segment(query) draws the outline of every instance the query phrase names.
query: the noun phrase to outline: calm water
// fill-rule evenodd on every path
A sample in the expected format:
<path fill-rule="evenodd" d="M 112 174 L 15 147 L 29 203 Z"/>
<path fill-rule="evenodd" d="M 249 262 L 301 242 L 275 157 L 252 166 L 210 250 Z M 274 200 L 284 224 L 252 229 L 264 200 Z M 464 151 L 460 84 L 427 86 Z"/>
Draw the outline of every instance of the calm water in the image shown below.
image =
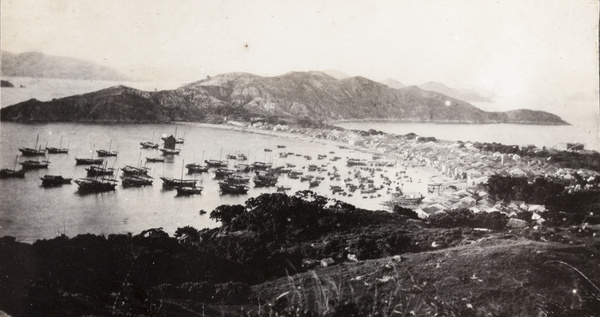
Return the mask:
<path fill-rule="evenodd" d="M 572 121 L 572 125 L 550 126 L 510 124 L 445 124 L 423 123 L 387 122 L 350 122 L 336 124 L 339 126 L 348 129 L 368 130 L 373 129 L 395 134 L 407 134 L 412 132 L 422 136 L 434 137 L 438 139 L 456 141 L 496 142 L 508 145 L 526 145 L 531 144 L 541 147 L 553 147 L 560 143 L 577 142 L 585 144 L 586 149 L 600 151 L 600 145 L 598 131 L 598 120 L 593 117 Z"/>
<path fill-rule="evenodd" d="M 201 209 L 209 212 L 221 204 L 242 204 L 247 199 L 265 192 L 276 192 L 275 188 L 254 188 L 252 181 L 247 195 L 220 195 L 218 185 L 213 173 L 187 175 L 183 178 L 198 179 L 204 188 L 203 194 L 187 197 L 176 197 L 176 191 L 163 190 L 160 176 L 181 178 L 183 164 L 212 159 L 224 158 L 227 153 L 241 152 L 248 156 L 249 162 L 258 161 L 273 162 L 275 166 L 290 163 L 296 164 L 298 169 L 309 164 L 327 164 L 328 170 L 332 171 L 335 165 L 341 172 L 343 179 L 348 176 L 348 170 L 345 166 L 345 157 L 364 159 L 372 157 L 365 153 L 356 153 L 305 140 L 210 128 L 196 125 L 132 125 L 56 124 L 29 125 L 3 122 L 0 128 L 1 168 L 12 168 L 20 147 L 34 147 L 37 135 L 41 136 L 38 144 L 58 147 L 63 136 L 63 147 L 69 147 L 69 154 L 49 154 L 50 165 L 48 169 L 27 171 L 25 179 L 0 179 L 0 236 L 10 235 L 15 236 L 21 241 L 31 241 L 42 238 L 51 238 L 64 231 L 69 237 L 81 233 L 105 234 L 131 232 L 135 234 L 147 228 L 163 227 L 165 231 L 172 233 L 179 227 L 189 225 L 197 228 L 212 227 L 218 225 L 209 218 L 209 214 L 199 215 Z M 173 134 L 178 126 L 177 136 L 186 138 L 180 155 L 174 156 L 165 163 L 148 163 L 154 180 L 153 186 L 138 188 L 124 188 L 119 185 L 115 191 L 97 194 L 79 195 L 75 184 L 54 188 L 42 188 L 39 178 L 46 174 L 77 178 L 86 177 L 85 166 L 75 166 L 75 158 L 91 157 L 92 148 L 119 150 L 117 158 L 108 158 L 108 166 L 118 168 L 128 165 L 138 165 L 139 158 L 159 156 L 160 152 L 140 149 L 139 142 L 151 140 L 154 132 L 154 141 L 158 142 L 160 136 Z M 361 207 L 371 209 L 381 209 L 380 202 L 388 197 L 362 200 L 359 194 L 353 197 L 336 197 Z M 292 192 L 308 188 L 308 183 L 281 176 L 278 185 L 292 186 Z M 329 194 L 329 185 L 344 185 L 340 182 L 328 178 L 314 190 L 323 194 Z M 294 155 L 282 160 L 277 154 L 281 151 L 314 156 L 311 161 Z M 331 150 L 344 159 L 336 162 L 329 161 Z M 328 154 L 328 159 L 317 160 L 317 154 Z M 278 150 L 276 144 L 285 144 L 287 148 Z M 263 148 L 270 148 L 273 152 L 265 152 Z M 27 159 L 19 156 L 19 162 Z"/>

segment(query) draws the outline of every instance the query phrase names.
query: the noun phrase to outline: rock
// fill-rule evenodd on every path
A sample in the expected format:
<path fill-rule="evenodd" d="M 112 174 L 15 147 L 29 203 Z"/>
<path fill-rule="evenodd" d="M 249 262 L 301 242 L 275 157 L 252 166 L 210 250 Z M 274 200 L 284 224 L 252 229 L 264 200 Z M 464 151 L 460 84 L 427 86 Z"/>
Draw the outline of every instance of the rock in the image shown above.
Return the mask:
<path fill-rule="evenodd" d="M 348 254 L 347 257 L 349 260 L 356 262 L 358 262 L 357 256 L 354 254 Z"/>
<path fill-rule="evenodd" d="M 529 227 L 527 221 L 515 218 L 511 218 L 508 222 L 505 227 L 511 229 L 521 229 Z"/>

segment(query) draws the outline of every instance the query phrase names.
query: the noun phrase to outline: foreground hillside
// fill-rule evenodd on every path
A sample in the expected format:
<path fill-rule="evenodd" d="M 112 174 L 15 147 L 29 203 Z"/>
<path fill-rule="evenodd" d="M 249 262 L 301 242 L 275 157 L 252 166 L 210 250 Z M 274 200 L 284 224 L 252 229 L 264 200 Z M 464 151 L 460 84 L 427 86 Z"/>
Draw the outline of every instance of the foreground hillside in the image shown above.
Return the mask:
<path fill-rule="evenodd" d="M 508 123 L 567 124 L 559 116 L 538 111 L 504 113 L 483 111 L 467 103 L 439 93 L 423 90 L 414 86 L 395 89 L 362 77 L 353 77 L 339 80 L 320 72 L 294 72 L 272 78 L 243 73 L 230 73 L 209 78 L 172 90 L 146 92 L 122 86 L 118 86 L 91 93 L 42 102 L 34 99 L 1 109 L 1 120 L 25 122 L 48 121 L 104 122 L 159 122 L 178 121 L 219 122 L 226 118 L 248 121 L 258 117 L 282 122 L 306 119 L 317 121 L 368 119 L 385 119 L 424 122 L 457 123 Z"/>
<path fill-rule="evenodd" d="M 0 238 L 0 310 L 14 316 L 339 316 L 593 316 L 600 310 L 600 261 L 597 256 L 600 246 L 593 230 L 540 226 L 533 222 L 517 227 L 511 225 L 506 216 L 499 213 L 483 213 L 466 217 L 468 211 L 454 212 L 420 221 L 410 209 L 396 208 L 395 213 L 368 211 L 309 192 L 299 192 L 292 196 L 281 194 L 266 194 L 250 199 L 243 205 L 223 205 L 212 211 L 211 217 L 222 222 L 221 228 L 197 230 L 189 226 L 177 229 L 173 238 L 159 228 L 149 229 L 139 234 L 83 235 L 38 241 L 31 245 L 19 243 L 10 237 Z"/>

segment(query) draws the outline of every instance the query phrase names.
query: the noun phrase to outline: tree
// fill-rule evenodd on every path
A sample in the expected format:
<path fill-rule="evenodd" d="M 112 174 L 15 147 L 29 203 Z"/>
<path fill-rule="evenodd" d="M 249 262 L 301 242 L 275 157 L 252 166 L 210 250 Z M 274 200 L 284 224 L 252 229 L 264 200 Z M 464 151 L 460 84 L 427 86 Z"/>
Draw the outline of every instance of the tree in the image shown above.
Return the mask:
<path fill-rule="evenodd" d="M 241 205 L 221 205 L 213 210 L 210 215 L 210 219 L 213 219 L 221 222 L 225 226 L 229 226 L 235 218 L 241 215 L 245 211 L 245 207 Z"/>

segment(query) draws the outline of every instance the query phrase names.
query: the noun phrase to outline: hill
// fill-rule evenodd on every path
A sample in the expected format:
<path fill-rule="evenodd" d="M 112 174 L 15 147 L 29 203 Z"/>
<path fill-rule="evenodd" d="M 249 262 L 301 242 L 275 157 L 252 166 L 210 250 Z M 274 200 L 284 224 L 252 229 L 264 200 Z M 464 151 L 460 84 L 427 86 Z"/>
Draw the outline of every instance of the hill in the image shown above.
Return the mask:
<path fill-rule="evenodd" d="M 399 81 L 396 80 L 391 78 L 389 78 L 382 81 L 380 82 L 383 84 L 391 88 L 398 89 L 405 87 L 405 85 Z"/>
<path fill-rule="evenodd" d="M 539 226 L 537 222 L 521 220 L 525 225 L 519 229 L 509 226 L 508 217 L 499 213 L 443 212 L 437 221 L 416 219 L 416 212 L 401 207 L 395 213 L 362 210 L 351 205 L 306 191 L 290 196 L 283 194 L 264 194 L 247 200 L 244 205 L 222 205 L 212 210 L 210 217 L 222 223 L 220 228 L 198 230 L 189 226 L 178 228 L 172 238 L 160 228 L 146 229 L 139 234 L 80 235 L 70 238 L 64 235 L 48 240 L 38 240 L 32 245 L 16 242 L 14 237 L 0 237 L 0 272 L 4 282 L 0 284 L 0 312 L 16 316 L 316 316 L 596 316 L 600 308 L 600 290 L 597 285 L 600 277 L 598 227 Z"/>
<path fill-rule="evenodd" d="M 473 91 L 466 89 L 459 89 L 451 88 L 441 83 L 435 82 L 428 82 L 419 86 L 419 88 L 430 91 L 433 91 L 447 95 L 457 99 L 464 100 L 470 102 L 493 102 L 489 97 L 483 96 Z"/>
<path fill-rule="evenodd" d="M 86 94 L 67 97 L 45 102 L 31 100 L 4 108 L 0 113 L 2 120 L 27 122 L 40 121 L 123 122 L 205 121 L 224 116 L 241 120 L 249 120 L 253 117 L 266 117 L 290 120 L 307 119 L 313 121 L 359 120 L 398 120 L 420 122 L 461 123 L 508 123 L 567 124 L 559 117 L 539 111 L 527 112 L 528 119 L 521 118 L 519 113 L 512 114 L 483 111 L 466 102 L 438 93 L 424 90 L 414 86 L 395 89 L 363 77 L 352 77 L 340 80 L 321 72 L 291 72 L 280 76 L 264 77 L 246 73 L 230 73 L 207 78 L 173 90 L 146 92 L 122 86 L 118 86 Z M 534 118 L 536 113 L 539 121 L 530 121 Z"/>
<path fill-rule="evenodd" d="M 32 77 L 67 79 L 92 80 L 108 80 L 117 81 L 130 80 L 128 77 L 109 67 L 100 65 L 87 61 L 67 57 L 47 55 L 37 52 L 31 52 L 15 54 L 6 51 L 2 51 L 2 64 L 1 75 L 6 76 Z"/>

